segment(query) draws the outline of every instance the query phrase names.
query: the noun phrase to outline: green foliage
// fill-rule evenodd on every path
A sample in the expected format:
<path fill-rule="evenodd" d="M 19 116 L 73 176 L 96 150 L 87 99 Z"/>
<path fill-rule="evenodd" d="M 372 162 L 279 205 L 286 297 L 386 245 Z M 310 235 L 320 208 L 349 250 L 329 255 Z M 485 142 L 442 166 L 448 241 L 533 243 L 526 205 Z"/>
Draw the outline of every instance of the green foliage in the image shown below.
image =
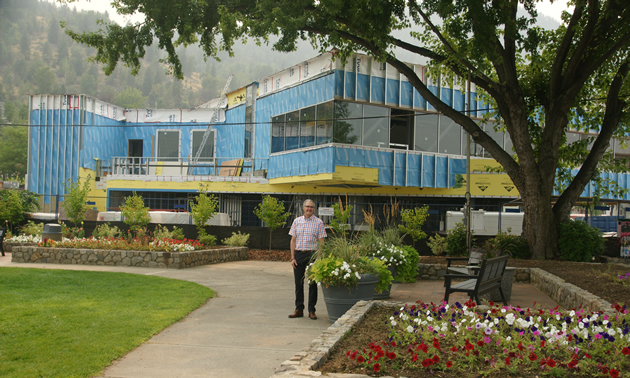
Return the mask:
<path fill-rule="evenodd" d="M 331 229 L 334 233 L 338 235 L 344 236 L 347 230 L 347 226 L 353 207 L 352 205 L 348 205 L 346 200 L 346 206 L 344 207 L 340 197 L 338 202 L 332 205 L 334 213 L 333 218 L 330 222 L 329 225 Z"/>
<path fill-rule="evenodd" d="M 195 283 L 148 275 L 105 272 L 95 272 L 52 269 L 21 269 L 2 267 L 0 271 L 0 300 L 2 304 L 2 321 L 0 327 L 2 338 L 2 353 L 0 357 L 0 377 L 86 377 L 99 376 L 112 360 L 124 356 L 172 324 L 180 320 L 216 294 L 211 289 Z M 72 358 L 62 358 L 58 356 L 72 356 Z"/>
<path fill-rule="evenodd" d="M 407 234 L 411 236 L 414 241 L 419 241 L 427 237 L 426 233 L 421 229 L 425 222 L 428 216 L 429 207 L 424 205 L 424 207 L 411 209 L 405 209 L 401 211 L 402 224 L 398 225 L 400 231 Z"/>
<path fill-rule="evenodd" d="M 207 184 L 204 188 L 203 184 L 200 184 L 199 194 L 195 198 L 194 200 L 190 202 L 191 211 L 191 215 L 198 231 L 198 236 L 201 241 L 201 236 L 206 234 L 205 228 L 204 228 L 208 221 L 216 214 L 218 207 L 218 199 L 213 194 L 209 194 Z"/>
<path fill-rule="evenodd" d="M 129 226 L 131 231 L 136 233 L 136 236 L 141 236 L 141 229 L 150 223 L 149 209 L 145 206 L 143 198 L 135 192 L 133 192 L 132 196 L 125 197 L 124 204 L 120 207 L 121 213 L 124 218 L 124 222 Z"/>
<path fill-rule="evenodd" d="M 403 244 L 403 240 L 404 236 L 400 234 L 399 229 L 395 227 L 386 227 L 379 233 L 383 244 L 387 245 L 402 246 Z"/>
<path fill-rule="evenodd" d="M 468 254 L 468 249 L 466 243 L 466 229 L 463 223 L 457 223 L 455 227 L 447 232 L 446 243 L 446 251 L 447 255 L 452 256 L 460 256 Z M 471 229 L 471 246 L 476 244 L 475 243 L 474 233 Z"/>
<path fill-rule="evenodd" d="M 362 256 L 348 261 L 334 256 L 328 256 L 317 259 L 313 264 L 309 266 L 307 273 L 309 280 L 328 286 L 340 286 L 353 287 L 358 285 L 361 274 L 372 274 L 379 275 L 379 281 L 376 287 L 376 292 L 381 292 L 387 290 L 393 279 L 386 265 L 380 259 L 372 259 Z M 339 240 L 344 240 L 344 238 L 335 238 Z"/>
<path fill-rule="evenodd" d="M 583 221 L 574 221 L 568 220 L 561 224 L 558 246 L 560 258 L 567 261 L 574 261 L 589 262 L 601 255 L 605 248 L 605 241 L 599 229 L 591 226 L 587 223 Z"/>
<path fill-rule="evenodd" d="M 13 230 L 16 224 L 20 222 L 24 219 L 24 211 L 22 198 L 17 190 L 0 190 L 0 224 L 8 230 Z"/>
<path fill-rule="evenodd" d="M 271 196 L 267 195 L 263 197 L 263 202 L 254 209 L 254 214 L 270 229 L 269 246 L 269 250 L 271 250 L 271 236 L 273 231 L 284 225 L 289 214 L 285 212 L 284 203 Z"/>
<path fill-rule="evenodd" d="M 186 238 L 182 229 L 177 227 L 178 226 L 173 226 L 173 230 L 171 232 L 171 238 L 177 240 L 183 240 Z"/>
<path fill-rule="evenodd" d="M 182 229 L 175 226 L 173 228 L 171 231 L 164 225 L 157 225 L 154 232 L 154 239 L 158 240 L 165 239 L 169 240 L 173 239 L 177 240 L 181 240 L 185 239 L 185 237 Z"/>
<path fill-rule="evenodd" d="M 123 90 L 113 98 L 113 102 L 117 105 L 122 106 L 126 108 L 136 109 L 145 108 L 145 99 L 140 90 L 132 87 L 128 87 Z"/>
<path fill-rule="evenodd" d="M 419 255 L 416 249 L 411 246 L 403 245 L 401 248 L 403 249 L 405 258 L 405 264 L 398 265 L 396 269 L 396 275 L 395 280 L 406 282 L 415 282 L 419 271 L 418 264 L 420 260 Z"/>
<path fill-rule="evenodd" d="M 233 232 L 231 237 L 226 238 L 222 241 L 224 245 L 230 246 L 234 246 L 239 247 L 248 245 L 250 234 L 243 234 L 239 231 L 240 232 Z"/>
<path fill-rule="evenodd" d="M 21 234 L 34 236 L 38 236 L 42 234 L 43 232 L 44 224 L 42 223 L 36 223 L 30 220 L 28 220 L 26 225 L 22 226 L 21 230 Z"/>
<path fill-rule="evenodd" d="M 494 238 L 488 240 L 485 246 L 485 249 L 489 249 L 502 251 L 503 254 L 509 254 L 512 258 L 523 259 L 529 259 L 531 256 L 526 239 L 519 235 L 513 235 L 509 234 L 510 230 L 507 232 L 500 231 Z"/>
<path fill-rule="evenodd" d="M 92 234 L 93 237 L 98 239 L 105 238 L 117 238 L 120 234 L 120 229 L 116 226 L 111 226 L 110 223 L 105 223 L 97 226 L 94 230 Z"/>
<path fill-rule="evenodd" d="M 0 173 L 8 175 L 15 175 L 23 178 L 27 171 L 27 149 L 28 129 L 25 127 L 9 126 L 0 127 Z M 19 123 L 23 122 L 17 117 L 9 122 Z M 4 114 L 8 119 L 11 115 Z"/>
<path fill-rule="evenodd" d="M 203 234 L 199 236 L 199 242 L 205 246 L 215 246 L 217 241 L 217 240 L 216 236 L 208 234 Z"/>
<path fill-rule="evenodd" d="M 443 237 L 437 233 L 433 236 L 428 238 L 427 243 L 427 244 L 432 251 L 434 255 L 441 255 L 445 253 L 447 249 L 447 238 Z"/>
<path fill-rule="evenodd" d="M 65 192 L 64 200 L 62 204 L 70 221 L 77 225 L 83 220 L 85 214 L 89 207 L 86 203 L 90 190 L 90 181 L 91 177 L 88 175 L 87 179 L 83 182 L 82 186 L 79 177 L 75 183 L 70 179 L 64 184 Z"/>

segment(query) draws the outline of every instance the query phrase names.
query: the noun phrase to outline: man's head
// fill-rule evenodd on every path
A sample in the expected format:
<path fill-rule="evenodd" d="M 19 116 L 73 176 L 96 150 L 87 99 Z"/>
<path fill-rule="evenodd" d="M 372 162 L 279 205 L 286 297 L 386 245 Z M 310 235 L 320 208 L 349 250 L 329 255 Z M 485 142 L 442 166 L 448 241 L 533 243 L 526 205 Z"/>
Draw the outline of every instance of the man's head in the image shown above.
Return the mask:
<path fill-rule="evenodd" d="M 312 216 L 314 212 L 315 205 L 314 201 L 310 199 L 306 199 L 303 203 L 303 207 L 304 215 L 307 219 L 308 218 Z"/>

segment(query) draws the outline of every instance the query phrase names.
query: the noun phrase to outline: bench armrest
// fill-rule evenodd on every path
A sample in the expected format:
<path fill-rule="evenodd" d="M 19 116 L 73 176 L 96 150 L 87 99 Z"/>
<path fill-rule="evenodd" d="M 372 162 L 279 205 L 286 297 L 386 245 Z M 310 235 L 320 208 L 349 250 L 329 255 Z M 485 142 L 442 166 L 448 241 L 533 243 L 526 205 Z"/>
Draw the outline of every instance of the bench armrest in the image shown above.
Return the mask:
<path fill-rule="evenodd" d="M 458 258 L 448 257 L 446 258 L 447 262 L 447 267 L 449 267 L 451 266 L 451 262 L 456 261 L 468 261 L 469 258 Z"/>
<path fill-rule="evenodd" d="M 475 275 L 471 275 L 453 274 L 445 274 L 443 277 L 446 279 L 479 279 L 479 276 Z"/>

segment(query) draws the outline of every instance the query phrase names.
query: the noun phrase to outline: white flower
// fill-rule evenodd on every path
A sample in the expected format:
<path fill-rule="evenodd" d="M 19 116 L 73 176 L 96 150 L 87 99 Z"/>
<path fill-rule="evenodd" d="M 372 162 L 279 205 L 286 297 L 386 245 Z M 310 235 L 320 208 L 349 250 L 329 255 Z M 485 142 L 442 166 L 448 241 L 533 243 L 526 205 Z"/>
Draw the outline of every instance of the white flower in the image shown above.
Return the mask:
<path fill-rule="evenodd" d="M 406 328 L 407 332 L 412 333 L 413 333 L 414 329 L 411 325 L 410 325 Z"/>
<path fill-rule="evenodd" d="M 393 320 L 392 319 L 391 324 L 392 326 L 396 326 L 397 324 L 397 322 Z"/>

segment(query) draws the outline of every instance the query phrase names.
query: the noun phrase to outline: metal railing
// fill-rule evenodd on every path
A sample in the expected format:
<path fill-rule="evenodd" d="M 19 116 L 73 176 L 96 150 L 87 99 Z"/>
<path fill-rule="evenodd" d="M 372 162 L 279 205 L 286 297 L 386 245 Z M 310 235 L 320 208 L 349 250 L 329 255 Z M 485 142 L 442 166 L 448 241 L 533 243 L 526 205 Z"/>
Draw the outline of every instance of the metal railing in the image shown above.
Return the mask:
<path fill-rule="evenodd" d="M 260 170 L 267 167 L 268 158 L 227 158 L 223 157 L 219 158 L 199 158 L 197 164 L 192 164 L 189 158 L 138 157 L 113 157 L 110 170 L 111 174 L 116 175 L 130 175 L 167 176 L 194 176 L 198 175 L 221 176 L 251 176 L 255 170 Z"/>

